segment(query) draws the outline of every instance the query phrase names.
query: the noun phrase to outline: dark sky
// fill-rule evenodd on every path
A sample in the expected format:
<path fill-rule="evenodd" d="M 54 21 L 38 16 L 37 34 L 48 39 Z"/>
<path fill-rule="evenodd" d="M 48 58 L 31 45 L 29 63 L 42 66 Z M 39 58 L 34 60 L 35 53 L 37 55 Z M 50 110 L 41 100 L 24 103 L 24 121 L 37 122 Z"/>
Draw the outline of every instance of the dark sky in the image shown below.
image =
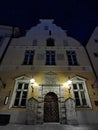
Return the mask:
<path fill-rule="evenodd" d="M 21 30 L 27 30 L 31 27 L 39 23 L 39 19 L 50 19 L 48 18 L 54 19 L 56 24 L 66 30 L 67 30 L 68 34 L 68 35 L 72 36 L 78 40 L 82 43 L 85 43 L 91 34 L 96 25 L 98 25 L 98 0 L 1 0 L 0 3 L 0 24 L 7 25 L 11 25 L 20 27 Z"/>

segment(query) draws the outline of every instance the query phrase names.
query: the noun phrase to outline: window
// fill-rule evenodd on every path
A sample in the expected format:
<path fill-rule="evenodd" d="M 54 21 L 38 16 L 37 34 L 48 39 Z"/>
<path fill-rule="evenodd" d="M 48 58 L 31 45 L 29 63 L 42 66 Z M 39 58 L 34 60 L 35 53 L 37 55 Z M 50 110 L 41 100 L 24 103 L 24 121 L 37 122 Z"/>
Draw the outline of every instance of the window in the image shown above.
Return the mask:
<path fill-rule="evenodd" d="M 98 101 L 94 101 L 95 105 L 98 106 Z"/>
<path fill-rule="evenodd" d="M 98 57 L 98 53 L 96 51 L 94 54 L 95 57 Z"/>
<path fill-rule="evenodd" d="M 47 41 L 47 46 L 55 46 L 55 40 L 52 38 L 48 38 Z"/>
<path fill-rule="evenodd" d="M 28 85 L 30 84 L 22 82 L 18 82 L 17 85 L 16 94 L 15 92 L 16 96 L 15 94 L 15 98 L 14 102 L 13 107 L 26 107 L 26 103 L 28 91 Z"/>
<path fill-rule="evenodd" d="M 75 51 L 66 51 L 67 56 L 68 60 L 68 64 L 71 65 L 78 65 L 78 64 Z"/>
<path fill-rule="evenodd" d="M 32 65 L 33 64 L 34 52 L 35 51 L 30 50 L 26 50 L 25 53 L 25 55 L 23 63 L 25 65 Z"/>
<path fill-rule="evenodd" d="M 83 82 L 76 82 L 78 83 L 74 83 L 72 84 L 73 90 L 73 94 L 75 99 L 76 107 L 89 107 L 89 106 L 88 102 L 89 103 L 88 99 L 88 95 L 85 83 Z"/>
<path fill-rule="evenodd" d="M 72 94 L 74 99 L 75 99 L 75 103 L 77 108 L 91 108 L 91 104 L 87 89 L 86 80 L 85 78 L 77 76 L 73 77 L 72 79 L 69 79 L 73 82 L 70 84 L 70 86 L 72 90 Z"/>
<path fill-rule="evenodd" d="M 46 51 L 46 65 L 55 65 L 55 51 Z"/>
<path fill-rule="evenodd" d="M 95 42 L 98 43 L 98 39 L 94 39 Z"/>
<path fill-rule="evenodd" d="M 44 26 L 44 30 L 48 30 L 48 26 Z"/>

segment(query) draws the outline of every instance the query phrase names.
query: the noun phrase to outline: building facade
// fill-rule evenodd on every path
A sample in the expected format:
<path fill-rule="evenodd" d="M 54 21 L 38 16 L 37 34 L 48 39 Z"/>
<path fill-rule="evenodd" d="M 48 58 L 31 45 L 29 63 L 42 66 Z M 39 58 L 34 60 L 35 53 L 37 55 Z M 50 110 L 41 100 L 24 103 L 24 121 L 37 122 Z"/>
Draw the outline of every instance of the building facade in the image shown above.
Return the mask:
<path fill-rule="evenodd" d="M 96 26 L 93 32 L 88 41 L 86 45 L 86 49 L 90 58 L 91 62 L 91 64 L 92 64 L 96 79 L 94 83 L 94 87 L 98 87 L 98 27 Z"/>
<path fill-rule="evenodd" d="M 9 122 L 12 123 L 35 124 L 42 124 L 46 122 L 57 122 L 62 124 L 93 123 L 98 123 L 97 115 L 98 117 L 98 92 L 97 88 L 93 88 L 92 85 L 95 79 L 95 76 L 87 54 L 84 48 L 80 43 L 80 42 L 71 37 L 67 36 L 66 31 L 56 25 L 53 20 L 48 19 L 44 20 L 41 19 L 39 24 L 35 26 L 28 30 L 25 36 L 17 38 L 12 38 L 12 39 L 5 54 L 0 66 L 0 73 L 1 81 L 0 94 L 1 98 L 0 105 L 0 115 L 9 115 Z"/>

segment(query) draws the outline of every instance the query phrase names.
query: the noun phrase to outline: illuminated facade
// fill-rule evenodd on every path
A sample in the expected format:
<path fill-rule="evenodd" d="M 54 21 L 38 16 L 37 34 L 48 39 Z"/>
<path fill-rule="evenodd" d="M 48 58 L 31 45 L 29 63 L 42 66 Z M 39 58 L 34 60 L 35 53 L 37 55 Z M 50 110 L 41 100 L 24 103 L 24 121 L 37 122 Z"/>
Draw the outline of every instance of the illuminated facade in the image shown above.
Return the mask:
<path fill-rule="evenodd" d="M 55 25 L 53 20 L 40 20 L 40 22 L 37 26 L 33 27 L 27 32 L 25 36 L 17 38 L 12 38 L 5 55 L 1 63 L 0 68 L 1 85 L 0 92 L 1 99 L 0 104 L 0 114 L 9 114 L 11 123 L 36 124 L 41 124 L 45 122 L 58 122 L 62 124 L 69 124 L 94 123 L 98 122 L 97 115 L 98 117 L 98 103 L 95 101 L 98 101 L 98 93 L 96 88 L 92 88 L 92 85 L 95 79 L 95 77 L 92 68 L 85 50 L 83 46 L 75 39 L 68 36 L 67 35 L 66 31 Z M 2 85 L 3 82 L 5 86 Z"/>

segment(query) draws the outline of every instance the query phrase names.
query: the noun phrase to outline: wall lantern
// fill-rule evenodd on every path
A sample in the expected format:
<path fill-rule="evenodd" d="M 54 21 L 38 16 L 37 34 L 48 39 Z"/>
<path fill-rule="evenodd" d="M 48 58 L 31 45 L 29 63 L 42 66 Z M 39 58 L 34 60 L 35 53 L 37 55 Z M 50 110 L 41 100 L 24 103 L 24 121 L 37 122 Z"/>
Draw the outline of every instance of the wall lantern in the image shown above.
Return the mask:
<path fill-rule="evenodd" d="M 67 87 L 69 94 L 70 92 L 71 88 L 70 84 L 71 86 L 72 82 L 71 80 L 68 80 L 65 84 Z"/>
<path fill-rule="evenodd" d="M 30 80 L 31 87 L 32 89 L 32 93 L 34 90 L 33 84 L 35 83 L 35 79 L 33 78 L 31 79 Z"/>

